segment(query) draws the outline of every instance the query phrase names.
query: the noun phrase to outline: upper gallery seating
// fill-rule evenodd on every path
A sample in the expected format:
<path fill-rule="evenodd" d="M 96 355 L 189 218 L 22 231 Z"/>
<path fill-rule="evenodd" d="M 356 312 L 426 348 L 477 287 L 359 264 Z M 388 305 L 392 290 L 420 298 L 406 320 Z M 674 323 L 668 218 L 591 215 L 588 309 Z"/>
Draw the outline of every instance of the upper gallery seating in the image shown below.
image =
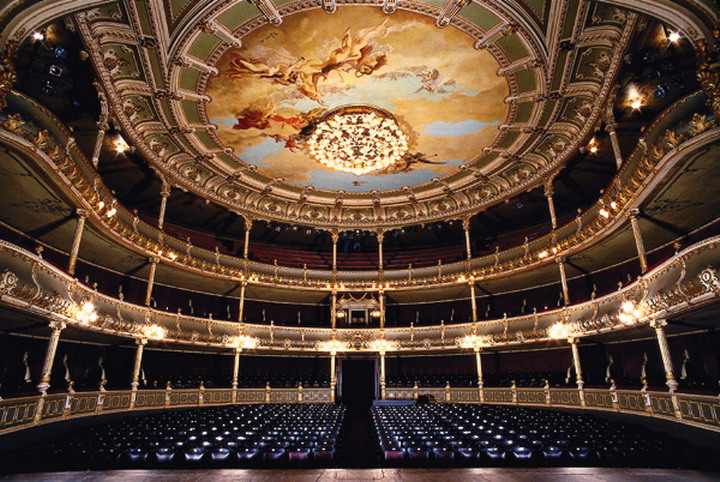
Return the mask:
<path fill-rule="evenodd" d="M 444 387 L 448 382 L 453 387 L 477 387 L 477 375 L 470 373 L 463 374 L 388 374 L 387 379 L 387 387 L 411 387 L 417 382 L 419 387 Z M 566 373 L 562 372 L 541 372 L 523 373 L 496 374 L 490 373 L 484 375 L 484 387 L 510 387 L 514 380 L 518 387 L 543 387 L 546 379 L 551 386 L 557 386 L 566 385 L 565 381 Z M 574 376 L 568 384 L 574 384 Z"/>

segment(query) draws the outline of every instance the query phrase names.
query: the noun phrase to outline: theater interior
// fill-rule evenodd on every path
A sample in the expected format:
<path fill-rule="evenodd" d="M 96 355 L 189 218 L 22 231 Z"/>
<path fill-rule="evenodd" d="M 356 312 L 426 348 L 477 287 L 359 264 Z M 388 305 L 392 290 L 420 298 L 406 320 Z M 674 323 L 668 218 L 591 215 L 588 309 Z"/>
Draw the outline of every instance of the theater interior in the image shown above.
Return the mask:
<path fill-rule="evenodd" d="M 0 477 L 14 480 L 243 479 L 461 480 L 505 477 L 560 480 L 713 479 L 720 470 L 720 173 L 720 61 L 720 8 L 716 0 L 10 0 L 0 5 L 0 283 Z"/>

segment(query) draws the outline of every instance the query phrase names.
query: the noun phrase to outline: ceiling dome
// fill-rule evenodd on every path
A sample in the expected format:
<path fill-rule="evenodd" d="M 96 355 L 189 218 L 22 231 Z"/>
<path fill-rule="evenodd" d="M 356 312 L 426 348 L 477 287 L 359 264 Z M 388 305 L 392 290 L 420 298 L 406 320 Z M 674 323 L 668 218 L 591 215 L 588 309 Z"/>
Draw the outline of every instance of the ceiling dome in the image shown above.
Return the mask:
<path fill-rule="evenodd" d="M 358 6 L 340 9 L 330 18 L 320 9 L 305 10 L 285 18 L 282 27 L 265 24 L 244 36 L 242 48 L 228 48 L 214 65 L 219 73 L 210 78 L 205 92 L 213 101 L 205 105 L 207 118 L 218 127 L 214 134 L 222 145 L 233 148 L 236 158 L 224 165 L 230 171 L 251 164 L 257 167 L 259 173 L 299 185 L 330 191 L 364 192 L 389 190 L 421 184 L 456 171 L 458 166 L 474 161 L 504 133 L 497 128 L 508 116 L 508 105 L 503 102 L 509 92 L 507 79 L 496 74 L 500 66 L 489 52 L 473 49 L 473 38 L 454 27 L 437 29 L 434 18 L 409 11 L 399 11 L 390 17 L 377 7 Z M 391 165 L 361 175 L 317 164 L 308 151 L 307 143 L 321 118 L 336 107 L 356 104 L 370 105 L 391 113 L 409 139 L 409 150 Z"/>

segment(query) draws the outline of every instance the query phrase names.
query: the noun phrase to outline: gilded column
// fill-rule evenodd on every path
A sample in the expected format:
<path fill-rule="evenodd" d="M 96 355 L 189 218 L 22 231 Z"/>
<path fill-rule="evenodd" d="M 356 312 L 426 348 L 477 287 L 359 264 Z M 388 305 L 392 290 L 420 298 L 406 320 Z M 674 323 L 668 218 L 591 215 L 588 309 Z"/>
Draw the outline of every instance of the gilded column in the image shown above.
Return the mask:
<path fill-rule="evenodd" d="M 331 326 L 334 330 L 336 328 L 337 312 L 337 291 L 333 289 L 331 297 Z"/>
<path fill-rule="evenodd" d="M 239 306 L 238 315 L 238 321 L 242 324 L 244 317 L 244 311 L 245 295 L 247 283 L 246 281 L 242 281 L 240 288 Z"/>
<path fill-rule="evenodd" d="M 339 233 L 336 229 L 331 231 L 332 247 L 332 271 L 334 277 L 337 273 L 337 245 L 339 238 Z"/>
<path fill-rule="evenodd" d="M 152 297 L 152 293 L 153 289 L 157 266 L 159 262 L 159 258 L 153 257 L 149 258 L 150 266 L 150 271 L 147 285 L 145 301 L 145 306 L 150 306 Z"/>
<path fill-rule="evenodd" d="M 473 323 L 477 323 L 478 319 L 477 309 L 476 290 L 474 280 L 469 283 L 470 290 L 472 321 Z"/>
<path fill-rule="evenodd" d="M 100 94 L 100 104 L 101 110 L 98 122 L 97 121 L 98 130 L 91 160 L 96 169 L 99 164 L 99 159 L 105 135 L 109 128 L 108 119 L 109 114 L 108 107 L 103 94 Z"/>
<path fill-rule="evenodd" d="M 386 379 L 385 356 L 385 351 L 380 351 L 379 356 L 380 354 L 380 382 L 381 400 L 386 400 Z"/>
<path fill-rule="evenodd" d="M 73 239 L 68 266 L 68 272 L 70 275 L 74 275 L 81 241 L 83 234 L 85 221 L 88 215 L 87 211 L 83 209 L 77 209 L 76 212 L 78 219 Z"/>
<path fill-rule="evenodd" d="M 472 257 L 471 241 L 470 232 L 470 216 L 462 220 L 465 238 L 466 252 L 466 259 L 469 261 Z"/>
<path fill-rule="evenodd" d="M 622 166 L 623 160 L 622 153 L 616 131 L 616 124 L 613 117 L 609 117 L 606 122 L 606 126 L 605 129 L 608 133 L 610 138 L 613 151 L 616 163 L 616 166 L 619 171 Z"/>
<path fill-rule="evenodd" d="M 557 219 L 555 207 L 553 197 L 554 191 L 551 179 L 544 186 L 544 193 L 547 200 L 551 219 L 551 223 L 552 229 L 557 229 Z"/>
<path fill-rule="evenodd" d="M 678 383 L 675 378 L 673 365 L 665 332 L 665 328 L 667 324 L 666 320 L 662 319 L 651 320 L 650 324 L 655 330 L 658 343 L 661 354 L 666 377 L 666 384 L 668 387 L 670 392 L 674 392 L 678 388 Z"/>
<path fill-rule="evenodd" d="M 162 231 L 164 224 L 164 220 L 166 212 L 167 205 L 167 201 L 171 193 L 171 188 L 169 183 L 163 178 L 162 181 L 162 186 L 160 194 L 161 196 L 161 200 L 159 213 L 158 220 L 158 228 Z"/>
<path fill-rule="evenodd" d="M 330 392 L 331 402 L 334 403 L 335 401 L 336 375 L 335 377 L 336 367 L 336 352 L 332 350 L 330 361 Z"/>
<path fill-rule="evenodd" d="M 379 291 L 379 302 L 380 318 L 379 322 L 380 324 L 380 328 L 384 328 L 385 326 L 386 321 L 385 310 L 385 294 L 383 290 Z"/>
<path fill-rule="evenodd" d="M 584 381 L 582 375 L 582 370 L 578 346 L 578 338 L 569 338 L 568 341 L 571 347 L 573 362 L 573 366 L 575 371 L 576 377 L 576 382 L 579 392 L 581 406 L 585 406 L 585 398 L 583 389 L 584 385 Z"/>
<path fill-rule="evenodd" d="M 566 257 L 558 257 L 554 259 L 558 263 L 560 273 L 563 296 L 564 303 L 567 305 L 570 303 L 568 286 L 566 273 L 565 268 Z"/>
<path fill-rule="evenodd" d="M 37 387 L 38 391 L 43 395 L 47 395 L 47 391 L 50 387 L 50 382 L 53 364 L 61 332 L 66 326 L 63 322 L 54 321 L 49 324 L 51 331 L 46 352 L 44 363 L 42 368 L 40 382 Z"/>
<path fill-rule="evenodd" d="M 233 367 L 232 388 L 233 392 L 232 393 L 232 398 L 233 404 L 237 399 L 237 393 L 239 374 L 239 370 L 240 354 L 243 348 L 235 348 L 234 355 Z"/>
<path fill-rule="evenodd" d="M 252 226 L 252 222 L 253 224 L 252 218 L 244 217 L 245 227 L 244 245 L 243 250 L 243 257 L 246 262 L 246 269 L 247 267 L 247 262 L 249 258 L 249 251 L 250 233 Z"/>
<path fill-rule="evenodd" d="M 639 225 L 638 217 L 640 213 L 639 209 L 635 208 L 628 211 L 628 216 L 630 220 L 639 260 L 642 273 L 646 272 L 648 267 L 647 264 L 646 254 L 642 237 Z"/>
<path fill-rule="evenodd" d="M 478 346 L 474 348 L 476 367 L 477 379 L 477 383 L 479 391 L 480 401 L 482 404 L 484 401 L 484 388 L 483 373 L 481 355 L 481 350 Z"/>
<path fill-rule="evenodd" d="M 383 261 L 383 248 L 384 234 L 384 230 L 381 229 L 377 231 L 378 247 L 378 275 L 380 280 L 384 279 L 383 278 L 383 268 L 384 270 Z"/>
<path fill-rule="evenodd" d="M 139 384 L 139 379 L 142 361 L 143 352 L 144 346 L 148 341 L 144 338 L 137 338 L 135 341 L 137 346 L 136 350 L 131 381 L 131 387 L 132 391 L 137 391 Z"/>

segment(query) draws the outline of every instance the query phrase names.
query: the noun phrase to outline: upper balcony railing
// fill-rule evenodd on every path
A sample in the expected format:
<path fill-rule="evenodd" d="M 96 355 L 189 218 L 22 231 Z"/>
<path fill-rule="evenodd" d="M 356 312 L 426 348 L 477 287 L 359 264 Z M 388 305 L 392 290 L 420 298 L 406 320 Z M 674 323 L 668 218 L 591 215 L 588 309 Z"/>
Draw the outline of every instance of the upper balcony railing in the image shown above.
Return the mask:
<path fill-rule="evenodd" d="M 354 352 L 386 352 L 440 351 L 497 346 L 517 346 L 559 339 L 584 337 L 642 325 L 656 319 L 675 316 L 716 299 L 720 293 L 720 280 L 714 267 L 720 263 L 719 236 L 714 236 L 689 247 L 642 275 L 634 282 L 608 295 L 589 301 L 541 313 L 476 322 L 403 328 L 333 329 L 298 326 L 292 327 L 222 321 L 160 311 L 131 303 L 98 293 L 36 255 L 9 243 L 0 240 L 0 268 L 5 270 L 0 281 L 0 302 L 32 313 L 36 316 L 75 326 L 82 329 L 138 339 L 161 339 L 165 342 L 201 347 L 248 348 L 265 351 Z"/>

